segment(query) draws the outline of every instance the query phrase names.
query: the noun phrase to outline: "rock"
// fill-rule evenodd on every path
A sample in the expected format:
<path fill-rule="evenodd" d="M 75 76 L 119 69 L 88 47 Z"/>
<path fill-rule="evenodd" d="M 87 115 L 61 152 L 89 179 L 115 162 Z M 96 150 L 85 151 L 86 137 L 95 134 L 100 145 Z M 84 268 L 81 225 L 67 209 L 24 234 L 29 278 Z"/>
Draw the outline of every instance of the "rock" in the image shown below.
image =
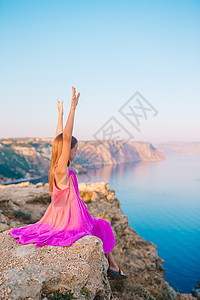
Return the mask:
<path fill-rule="evenodd" d="M 0 232 L 2 232 L 8 229 L 10 227 L 6 224 L 2 223 L 0 223 Z"/>
<path fill-rule="evenodd" d="M 36 184 L 36 188 L 41 187 L 44 185 L 42 184 L 44 183 L 40 182 Z"/>
<path fill-rule="evenodd" d="M 115 196 L 115 192 L 116 191 L 112 190 L 107 194 L 107 199 L 110 200 L 114 200 Z"/>
<path fill-rule="evenodd" d="M 87 184 L 83 182 L 82 182 L 78 184 L 79 190 L 80 192 L 80 190 L 83 191 L 87 189 Z"/>
<path fill-rule="evenodd" d="M 186 294 L 184 293 L 179 295 L 181 296 L 177 299 L 182 300 L 195 300 L 197 299 L 190 294 Z"/>
<path fill-rule="evenodd" d="M 16 228 L 21 227 L 20 224 L 22 224 L 18 221 L 12 221 L 9 223 L 9 227 L 12 228 Z"/>
<path fill-rule="evenodd" d="M 31 184 L 30 183 L 29 181 L 25 182 L 22 182 L 18 184 L 18 187 L 27 187 Z"/>
<path fill-rule="evenodd" d="M 192 290 L 192 295 L 198 299 L 200 299 L 200 280 L 199 280 L 196 285 Z"/>
<path fill-rule="evenodd" d="M 18 206 L 13 202 L 9 199 L 9 196 L 8 199 L 4 198 L 5 199 L 0 199 L 0 206 L 2 211 L 5 216 L 5 214 L 7 215 L 14 210 L 17 210 L 18 208 Z"/>
<path fill-rule="evenodd" d="M 81 292 L 83 289 L 87 291 L 87 299 L 94 299 L 97 295 L 103 299 L 111 299 L 112 292 L 106 275 L 108 266 L 108 262 L 104 254 L 102 242 L 99 238 L 92 236 L 85 236 L 74 243 L 69 247 L 47 246 L 36 248 L 34 244 L 23 245 L 16 243 L 12 236 L 8 235 L 8 231 L 0 234 L 0 241 L 2 248 L 0 260 L 0 299 L 4 300 L 9 299 L 27 299 L 28 297 L 35 300 L 40 300 L 41 293 L 56 290 L 61 287 L 74 292 L 74 296 L 78 299 L 85 299 L 85 297 Z"/>
<path fill-rule="evenodd" d="M 97 218 L 105 219 L 110 222 L 112 228 L 116 239 L 116 244 L 112 252 L 115 259 L 120 268 L 130 277 L 119 284 L 110 281 L 110 283 L 115 299 L 139 299 L 133 291 L 139 285 L 139 290 L 143 290 L 144 294 L 141 295 L 141 300 L 144 295 L 149 294 L 149 300 L 152 296 L 159 300 L 160 295 L 166 295 L 167 292 L 175 298 L 172 299 L 192 299 L 192 294 L 179 294 L 174 291 L 165 280 L 164 276 L 165 272 L 163 265 L 164 260 L 158 256 L 157 248 L 155 244 L 140 237 L 136 231 L 130 227 L 128 218 L 122 213 L 120 201 L 115 196 L 115 191 L 110 189 L 108 183 L 100 182 L 94 183 L 79 183 L 79 195 L 85 202 L 91 215 Z M 31 212 L 31 220 L 33 224 L 36 218 L 40 219 L 44 213 L 50 201 L 48 190 L 48 183 L 45 186 L 37 187 L 33 184 L 28 187 L 9 187 L 1 191 L 1 197 L 0 201 L 1 207 L 1 213 L 7 218 L 7 224 L 12 225 L 8 221 L 12 222 L 16 220 L 11 219 L 10 211 L 15 206 L 26 212 Z M 60 254 L 62 258 L 62 252 L 58 252 L 58 258 Z M 53 285 L 54 289 L 60 285 Z M 56 275 L 60 278 L 59 271 Z M 20 225 L 16 223 L 16 228 Z M 71 255 L 71 251 L 67 254 Z M 86 265 L 89 263 L 86 260 Z"/>
<path fill-rule="evenodd" d="M 6 186 L 6 188 L 0 190 L 0 206 L 3 214 L 7 216 L 11 222 L 15 220 L 14 211 L 20 211 L 26 214 L 30 214 L 30 218 L 26 223 L 31 221 L 32 223 L 37 221 L 41 218 L 45 211 L 51 200 L 48 189 L 48 185 L 43 186 L 43 183 L 35 185 L 31 184 L 25 187 L 20 184 L 13 186 Z"/>
<path fill-rule="evenodd" d="M 8 229 L 9 227 L 7 223 L 7 220 L 5 216 L 0 212 L 0 232 L 1 232 Z"/>
<path fill-rule="evenodd" d="M 30 184 L 30 182 L 28 181 L 24 182 L 23 182 L 15 184 L 1 185 L 0 184 L 0 189 L 10 188 L 17 187 L 28 187 Z"/>
<path fill-rule="evenodd" d="M 7 221 L 5 216 L 0 212 L 0 223 L 4 223 L 7 224 Z"/>
<path fill-rule="evenodd" d="M 44 188 L 49 190 L 49 183 L 45 183 L 47 184 L 44 184 Z"/>

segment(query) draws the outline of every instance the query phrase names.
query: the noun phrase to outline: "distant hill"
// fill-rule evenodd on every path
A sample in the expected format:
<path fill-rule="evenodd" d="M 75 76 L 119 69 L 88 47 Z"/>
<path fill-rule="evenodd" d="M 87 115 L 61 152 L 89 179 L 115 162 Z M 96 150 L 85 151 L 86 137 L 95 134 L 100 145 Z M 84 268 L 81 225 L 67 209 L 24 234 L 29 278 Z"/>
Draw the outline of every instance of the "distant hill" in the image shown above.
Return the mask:
<path fill-rule="evenodd" d="M 36 177 L 41 176 L 48 173 L 50 163 L 52 140 L 41 139 L 35 138 L 20 138 L 16 139 L 12 138 L 13 139 L 0 139 L 0 182 L 4 182 L 6 180 Z"/>
<path fill-rule="evenodd" d="M 166 155 L 174 154 L 177 155 L 200 155 L 200 142 L 163 142 L 165 143 L 154 144 L 160 151 Z"/>
<path fill-rule="evenodd" d="M 31 178 L 48 175 L 50 164 L 53 138 L 11 138 L 9 139 L 0 139 L 0 183 L 3 183 L 9 180 L 16 180 L 24 178 Z M 150 143 L 146 142 L 128 142 L 109 140 L 99 141 L 95 140 L 93 141 L 79 141 L 77 155 L 72 164 L 71 167 L 76 173 L 87 172 L 87 169 L 110 164 L 117 164 L 127 162 L 154 161 L 163 160 L 167 158 L 164 155 Z"/>

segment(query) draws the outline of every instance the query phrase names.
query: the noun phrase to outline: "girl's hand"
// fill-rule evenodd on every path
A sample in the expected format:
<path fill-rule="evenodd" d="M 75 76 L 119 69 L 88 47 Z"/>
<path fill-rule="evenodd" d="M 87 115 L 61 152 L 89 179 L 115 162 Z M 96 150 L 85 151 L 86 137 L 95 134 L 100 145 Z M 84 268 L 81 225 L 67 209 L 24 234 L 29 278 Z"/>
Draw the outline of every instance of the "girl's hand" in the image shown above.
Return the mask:
<path fill-rule="evenodd" d="M 73 87 L 72 86 L 72 91 L 73 95 L 72 96 L 72 100 L 71 107 L 75 110 L 78 103 L 79 97 L 80 97 L 80 93 L 78 93 L 77 97 L 76 94 L 76 89 Z"/>
<path fill-rule="evenodd" d="M 60 103 L 57 98 L 57 106 L 59 113 L 63 113 L 63 100 L 60 105 Z"/>

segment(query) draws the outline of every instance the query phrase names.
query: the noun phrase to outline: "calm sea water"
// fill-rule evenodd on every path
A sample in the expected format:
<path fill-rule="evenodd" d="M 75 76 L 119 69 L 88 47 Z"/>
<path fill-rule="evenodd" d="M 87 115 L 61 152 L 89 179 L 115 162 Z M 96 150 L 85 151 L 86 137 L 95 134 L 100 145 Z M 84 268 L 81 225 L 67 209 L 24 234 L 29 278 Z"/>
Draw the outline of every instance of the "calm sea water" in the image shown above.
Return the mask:
<path fill-rule="evenodd" d="M 139 235 L 145 239 L 154 243 L 157 247 L 158 254 L 164 261 L 163 266 L 165 269 L 165 279 L 177 292 L 184 293 L 191 293 L 192 289 L 200 278 L 200 156 L 178 156 L 168 155 L 167 160 L 155 162 L 129 163 L 122 164 L 115 166 L 106 166 L 96 170 L 90 170 L 88 174 L 77 175 L 78 182 L 94 182 L 101 181 L 108 182 L 111 189 L 114 189 L 116 197 L 120 200 L 123 213 L 128 216 L 130 226 L 136 230 Z M 41 182 L 45 183 L 48 182 L 48 175 L 39 179 L 35 179 L 30 182 L 34 183 Z"/>
<path fill-rule="evenodd" d="M 110 188 L 115 190 L 117 198 L 120 200 L 123 213 L 127 215 L 131 227 L 134 228 L 141 237 L 156 244 L 159 257 L 164 259 L 163 267 L 166 269 L 165 274 L 165 279 L 177 292 L 184 293 L 191 293 L 192 289 L 200 278 L 200 156 L 177 156 L 169 155 L 165 161 L 153 162 L 145 162 L 134 164 L 127 163 L 119 165 L 113 167 L 107 166 L 97 170 L 92 170 L 87 174 L 77 175 L 79 182 L 89 182 L 104 181 L 110 183 Z"/>

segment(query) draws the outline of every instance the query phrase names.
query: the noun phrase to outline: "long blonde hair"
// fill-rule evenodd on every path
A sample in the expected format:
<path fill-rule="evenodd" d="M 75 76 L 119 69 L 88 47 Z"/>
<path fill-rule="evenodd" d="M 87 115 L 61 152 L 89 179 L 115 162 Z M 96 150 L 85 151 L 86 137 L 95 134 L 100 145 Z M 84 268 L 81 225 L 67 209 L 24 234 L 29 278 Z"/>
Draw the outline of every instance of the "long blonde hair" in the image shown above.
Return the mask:
<path fill-rule="evenodd" d="M 55 166 L 57 163 L 62 153 L 63 141 L 63 133 L 61 133 L 55 137 L 52 144 L 52 154 L 50 166 L 49 173 L 49 193 L 51 196 L 53 189 L 53 182 L 55 174 Z M 72 136 L 71 141 L 71 150 L 76 145 L 78 141 L 77 140 L 74 136 Z M 68 162 L 67 167 L 69 166 L 71 162 L 69 158 Z"/>

